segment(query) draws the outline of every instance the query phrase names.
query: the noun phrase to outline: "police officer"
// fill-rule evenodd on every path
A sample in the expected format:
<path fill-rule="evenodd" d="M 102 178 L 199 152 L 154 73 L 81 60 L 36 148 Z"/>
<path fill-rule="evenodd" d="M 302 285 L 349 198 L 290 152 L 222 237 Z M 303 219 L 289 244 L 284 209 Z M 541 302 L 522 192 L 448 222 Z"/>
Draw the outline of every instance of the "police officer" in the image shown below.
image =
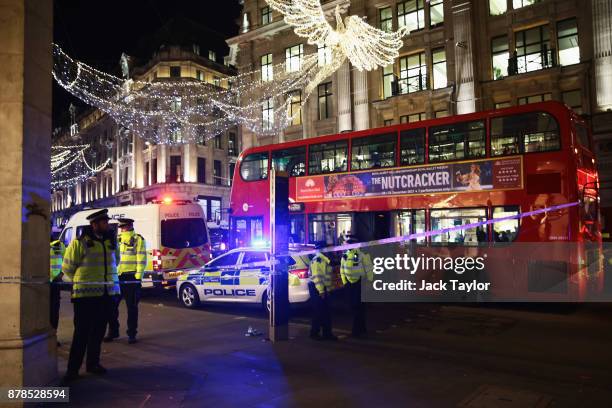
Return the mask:
<path fill-rule="evenodd" d="M 119 336 L 119 304 L 124 297 L 127 308 L 127 327 L 128 343 L 133 344 L 137 342 L 136 338 L 138 319 L 138 305 L 140 297 L 141 285 L 141 279 L 147 264 L 146 246 L 144 238 L 135 232 L 133 226 L 134 220 L 126 218 L 118 219 L 120 232 L 119 237 L 120 261 L 118 268 L 118 272 L 121 290 L 121 294 L 117 299 L 109 320 L 109 331 L 107 337 L 103 340 L 107 342 L 112 341 Z"/>
<path fill-rule="evenodd" d="M 359 249 L 355 248 L 346 251 L 341 258 L 341 265 L 340 272 L 343 285 L 347 288 L 349 299 L 349 304 L 353 314 L 352 337 L 361 337 L 367 334 L 365 315 L 365 305 L 361 300 L 361 284 L 363 279 L 373 280 L 373 274 L 371 266 L 370 257 Z M 353 236 L 349 235 L 346 242 L 349 244 L 357 243 L 357 239 Z"/>
<path fill-rule="evenodd" d="M 311 261 L 309 266 L 311 279 L 309 283 L 309 287 L 312 317 L 312 321 L 310 335 L 311 338 L 317 340 L 330 340 L 334 341 L 338 338 L 332 334 L 331 315 L 329 301 L 329 295 L 333 289 L 332 278 L 332 269 L 330 265 L 330 259 L 319 251 Z M 325 246 L 324 242 L 316 244 L 316 248 L 319 249 Z M 322 337 L 320 333 L 322 328 Z"/>
<path fill-rule="evenodd" d="M 59 317 L 61 294 L 61 288 L 60 284 L 62 281 L 62 261 L 66 248 L 62 241 L 57 240 L 50 243 L 50 325 L 57 331 L 59 321 Z M 56 345 L 60 346 L 59 341 Z"/>
<path fill-rule="evenodd" d="M 84 356 L 87 351 L 86 368 L 87 372 L 99 375 L 105 374 L 107 370 L 100 364 L 100 356 L 101 346 L 109 314 L 113 306 L 113 297 L 119 295 L 120 291 L 116 267 L 116 260 L 119 254 L 115 237 L 108 229 L 108 210 L 104 209 L 94 212 L 86 218 L 91 223 L 79 238 L 70 243 L 66 250 L 62 266 L 62 272 L 73 281 L 72 294 L 72 301 L 74 308 L 74 333 L 64 382 L 69 382 L 77 378 Z"/>

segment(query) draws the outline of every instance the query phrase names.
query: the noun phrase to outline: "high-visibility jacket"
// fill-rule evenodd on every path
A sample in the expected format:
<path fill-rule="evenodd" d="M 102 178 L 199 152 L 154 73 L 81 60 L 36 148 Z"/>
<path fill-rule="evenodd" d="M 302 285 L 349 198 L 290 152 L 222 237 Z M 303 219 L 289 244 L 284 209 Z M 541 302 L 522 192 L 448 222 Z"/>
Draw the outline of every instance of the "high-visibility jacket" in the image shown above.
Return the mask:
<path fill-rule="evenodd" d="M 50 281 L 54 281 L 58 277 L 62 271 L 62 262 L 66 248 L 63 242 L 59 240 L 57 240 L 50 243 Z"/>
<path fill-rule="evenodd" d="M 369 281 L 373 281 L 373 274 L 371 257 L 357 248 L 353 249 L 347 250 L 341 259 L 341 263 L 340 272 L 342 281 L 345 286 L 347 282 L 356 283 L 361 279 L 366 277 Z"/>
<path fill-rule="evenodd" d="M 129 230 L 121 233 L 119 237 L 120 261 L 118 268 L 118 274 L 120 275 L 124 273 L 135 273 L 135 279 L 141 279 L 147 264 L 147 256 L 145 240 L 141 235 L 135 233 L 134 230 Z"/>
<path fill-rule="evenodd" d="M 113 240 L 106 238 L 95 238 L 89 233 L 85 233 L 79 239 L 72 241 L 66 250 L 63 261 L 62 268 L 63 273 L 73 281 L 72 294 L 73 299 L 102 296 L 106 294 L 111 296 L 120 294 L 116 264 L 119 254 L 118 247 Z"/>
<path fill-rule="evenodd" d="M 309 267 L 310 271 L 311 279 L 319 293 L 324 295 L 325 291 L 331 292 L 333 288 L 332 277 L 332 269 L 330 265 L 330 259 L 321 253 L 319 253 L 312 259 Z"/>

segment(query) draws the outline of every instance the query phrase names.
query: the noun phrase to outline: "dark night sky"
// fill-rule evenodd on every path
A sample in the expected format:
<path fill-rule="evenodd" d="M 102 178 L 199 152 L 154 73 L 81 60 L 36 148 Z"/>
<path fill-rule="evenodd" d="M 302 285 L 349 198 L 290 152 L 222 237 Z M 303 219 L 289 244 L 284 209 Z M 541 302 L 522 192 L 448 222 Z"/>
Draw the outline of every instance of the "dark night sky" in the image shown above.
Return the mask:
<path fill-rule="evenodd" d="M 237 21 L 240 14 L 240 6 L 237 0 L 115 0 L 94 1 L 72 0 L 54 0 L 54 42 L 58 44 L 72 57 L 100 69 L 119 75 L 119 58 L 123 52 L 146 61 L 160 44 L 153 44 L 151 38 L 171 20 L 184 17 L 225 37 L 235 35 L 238 31 Z M 68 106 L 71 101 L 76 101 L 65 91 L 54 83 L 53 96 L 53 111 L 54 127 L 68 124 Z M 81 111 L 87 108 L 85 104 L 77 100 L 77 105 Z M 202 49 L 206 49 L 205 44 L 200 44 Z"/>

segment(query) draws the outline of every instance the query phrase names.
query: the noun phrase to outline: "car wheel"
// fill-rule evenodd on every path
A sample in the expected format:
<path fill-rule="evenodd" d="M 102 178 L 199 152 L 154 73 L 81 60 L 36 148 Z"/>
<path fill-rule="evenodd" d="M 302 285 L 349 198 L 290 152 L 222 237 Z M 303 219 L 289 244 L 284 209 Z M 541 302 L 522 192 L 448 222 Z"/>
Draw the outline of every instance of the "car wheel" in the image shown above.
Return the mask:
<path fill-rule="evenodd" d="M 261 300 L 263 310 L 264 310 L 269 314 L 271 310 L 271 302 L 269 294 L 268 296 L 269 291 L 269 287 L 268 289 L 266 289 L 262 296 L 262 302 Z"/>
<path fill-rule="evenodd" d="M 200 302 L 199 296 L 196 288 L 192 284 L 186 283 L 181 286 L 180 291 L 180 298 L 184 306 L 191 309 L 199 306 Z"/>

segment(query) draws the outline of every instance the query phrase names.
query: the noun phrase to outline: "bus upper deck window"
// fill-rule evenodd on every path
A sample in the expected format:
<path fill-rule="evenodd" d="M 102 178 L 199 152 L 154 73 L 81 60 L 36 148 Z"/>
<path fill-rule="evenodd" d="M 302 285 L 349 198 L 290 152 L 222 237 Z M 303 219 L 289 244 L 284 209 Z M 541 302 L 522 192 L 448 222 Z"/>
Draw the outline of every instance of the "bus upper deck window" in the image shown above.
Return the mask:
<path fill-rule="evenodd" d="M 494 156 L 500 156 L 523 153 L 551 151 L 560 149 L 560 139 L 557 121 L 550 114 L 543 112 L 531 112 L 529 113 L 493 118 L 491 121 L 491 154 Z"/>
<path fill-rule="evenodd" d="M 400 135 L 400 165 L 408 165 L 423 164 L 425 161 L 425 131 L 424 127 L 419 129 L 415 129 L 402 131 Z"/>
<path fill-rule="evenodd" d="M 468 158 L 477 158 L 485 156 L 486 138 L 486 132 L 483 121 L 456 123 L 430 128 L 429 153 L 430 162 L 439 162 L 457 160 Z"/>
<path fill-rule="evenodd" d="M 348 156 L 348 140 L 333 142 L 311 145 L 309 148 L 309 175 L 323 174 L 337 172 L 344 172 L 348 170 L 347 160 Z"/>
<path fill-rule="evenodd" d="M 247 181 L 251 181 L 262 180 L 267 179 L 268 175 L 268 152 L 264 152 L 262 153 L 253 153 L 246 156 L 242 161 L 240 168 L 240 173 L 243 179 Z"/>
<path fill-rule="evenodd" d="M 356 138 L 352 140 L 352 145 L 351 170 L 361 170 L 377 168 L 395 167 L 395 161 L 396 141 L 397 135 L 394 133 L 382 135 L 377 135 L 369 137 Z"/>
<path fill-rule="evenodd" d="M 279 171 L 285 171 L 292 177 L 305 176 L 306 158 L 306 146 L 288 149 L 278 150 L 272 152 L 272 167 Z"/>

